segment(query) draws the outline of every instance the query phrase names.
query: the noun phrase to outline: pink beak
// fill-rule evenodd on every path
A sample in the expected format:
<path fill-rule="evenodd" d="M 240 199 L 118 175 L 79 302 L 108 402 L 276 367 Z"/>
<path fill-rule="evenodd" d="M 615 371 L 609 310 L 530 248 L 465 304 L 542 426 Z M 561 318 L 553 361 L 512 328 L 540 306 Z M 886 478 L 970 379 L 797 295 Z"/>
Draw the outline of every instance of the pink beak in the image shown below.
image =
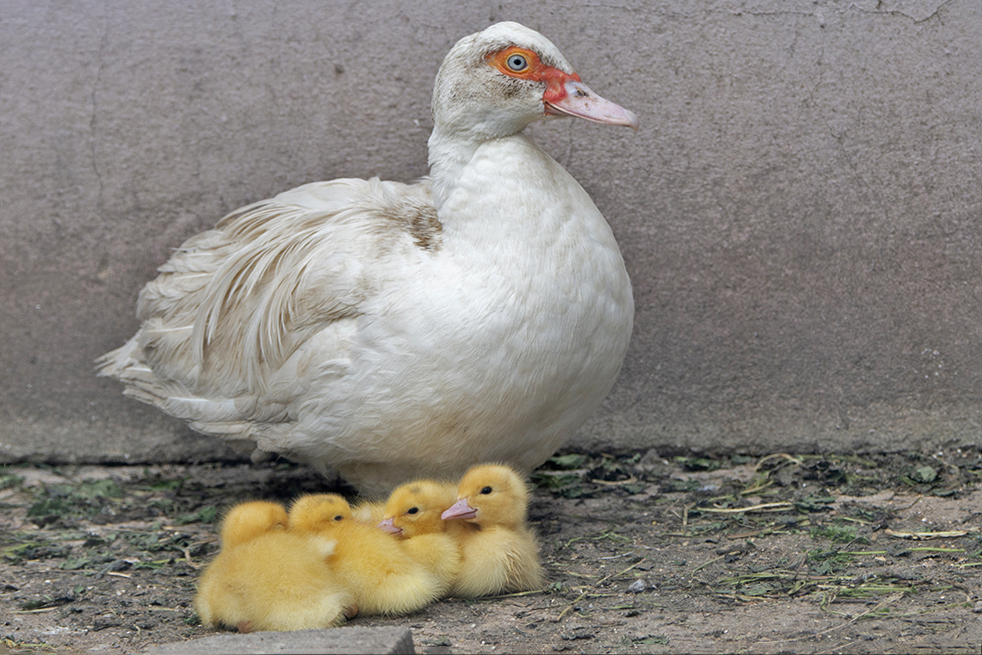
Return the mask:
<path fill-rule="evenodd" d="M 459 500 L 440 515 L 443 520 L 456 519 L 472 519 L 477 517 L 477 510 L 471 507 L 465 498 Z"/>
<path fill-rule="evenodd" d="M 547 92 L 544 98 L 545 112 L 550 115 L 579 117 L 596 123 L 627 126 L 637 131 L 640 123 L 636 114 L 596 94 L 576 78 L 567 76 L 556 92 Z"/>
<path fill-rule="evenodd" d="M 394 526 L 394 518 L 388 518 L 379 523 L 377 527 L 386 532 L 397 536 L 402 534 L 402 529 L 398 527 Z"/>

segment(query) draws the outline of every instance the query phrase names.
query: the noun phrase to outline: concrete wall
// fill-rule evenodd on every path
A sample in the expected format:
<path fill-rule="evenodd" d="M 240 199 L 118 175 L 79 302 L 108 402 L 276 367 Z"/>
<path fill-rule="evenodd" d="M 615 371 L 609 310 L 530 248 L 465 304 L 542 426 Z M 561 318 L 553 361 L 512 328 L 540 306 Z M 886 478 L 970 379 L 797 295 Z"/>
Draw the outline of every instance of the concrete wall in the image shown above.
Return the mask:
<path fill-rule="evenodd" d="M 456 39 L 501 19 L 519 20 L 552 38 L 595 91 L 641 114 L 640 133 L 565 120 L 533 127 L 533 136 L 578 178 L 610 219 L 635 283 L 637 314 L 634 340 L 620 381 L 602 412 L 576 437 L 579 445 L 745 451 L 929 448 L 982 441 L 982 13 L 978 0 L 802 0 L 626 2 L 622 3 L 510 2 L 403 3 L 385 0 L 289 3 L 7 0 L 0 15 L 0 450 L 3 459 L 137 461 L 212 457 L 224 448 L 121 394 L 119 384 L 92 376 L 92 359 L 121 344 L 135 331 L 135 295 L 173 248 L 232 209 L 308 181 L 349 176 L 410 180 L 425 173 L 431 81 L 444 54 Z"/>

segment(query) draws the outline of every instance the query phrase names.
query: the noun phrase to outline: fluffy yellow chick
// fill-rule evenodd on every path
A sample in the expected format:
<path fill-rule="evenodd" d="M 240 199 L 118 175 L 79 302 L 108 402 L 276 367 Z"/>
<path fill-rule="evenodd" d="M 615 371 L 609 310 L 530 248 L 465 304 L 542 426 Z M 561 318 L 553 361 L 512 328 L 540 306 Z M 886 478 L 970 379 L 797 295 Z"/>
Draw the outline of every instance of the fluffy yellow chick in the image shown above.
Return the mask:
<path fill-rule="evenodd" d="M 460 570 L 460 542 L 448 529 L 448 523 L 441 518 L 441 513 L 453 504 L 456 497 L 456 485 L 428 480 L 419 480 L 399 486 L 390 496 L 384 508 L 384 518 L 379 524 L 380 528 L 400 538 L 412 557 L 438 576 L 442 582 L 441 595 L 447 592 Z"/>
<path fill-rule="evenodd" d="M 442 518 L 453 523 L 464 523 L 456 527 L 461 546 L 461 570 L 451 589 L 452 596 L 473 597 L 537 589 L 543 585 L 544 577 L 538 554 L 538 543 L 526 523 L 528 491 L 521 476 L 508 466 L 491 464 L 473 467 L 462 477 L 458 489 L 458 501 L 442 514 Z"/>
<path fill-rule="evenodd" d="M 353 594 L 359 612 L 366 614 L 404 614 L 418 610 L 439 597 L 445 586 L 437 575 L 415 560 L 404 546 L 396 537 L 381 530 L 353 519 L 350 504 L 337 494 L 317 494 L 301 497 L 291 507 L 289 513 L 289 531 L 298 534 L 314 534 L 331 539 L 335 544 L 334 552 L 325 559 L 342 584 Z"/>
<path fill-rule="evenodd" d="M 353 612 L 354 602 L 350 593 L 339 582 L 325 560 L 333 551 L 334 541 L 316 536 L 286 532 L 287 516 L 285 508 L 274 503 L 258 501 L 235 506 L 223 520 L 221 531 L 222 550 L 199 580 L 195 606 L 203 624 L 210 627 L 223 626 L 246 632 L 258 630 L 295 630 L 332 627 L 339 624 Z"/>
<path fill-rule="evenodd" d="M 229 549 L 242 544 L 273 529 L 286 529 L 288 521 L 288 517 L 285 507 L 281 504 L 269 501 L 250 501 L 236 505 L 227 512 L 221 524 L 220 533 L 220 540 L 222 549 Z"/>

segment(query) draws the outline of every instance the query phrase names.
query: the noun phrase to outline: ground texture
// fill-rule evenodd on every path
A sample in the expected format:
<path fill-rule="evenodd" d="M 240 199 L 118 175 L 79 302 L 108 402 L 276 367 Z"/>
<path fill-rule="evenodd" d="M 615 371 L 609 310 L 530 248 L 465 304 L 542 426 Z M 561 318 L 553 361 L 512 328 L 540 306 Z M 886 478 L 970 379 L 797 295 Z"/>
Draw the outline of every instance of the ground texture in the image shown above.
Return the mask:
<path fill-rule="evenodd" d="M 982 457 L 977 448 L 927 454 L 856 456 L 775 454 L 767 457 L 667 458 L 651 452 L 607 454 L 562 453 L 536 472 L 531 510 L 549 580 L 544 590 L 474 601 L 447 599 L 406 618 L 357 617 L 352 626 L 410 626 L 417 653 L 626 653 L 979 653 L 982 640 Z M 287 502 L 302 493 L 328 490 L 331 486 L 308 468 L 283 463 L 129 467 L 0 466 L 0 653 L 139 652 L 152 645 L 215 634 L 199 625 L 192 606 L 196 578 L 218 548 L 214 530 L 224 508 L 243 500 L 265 498 Z"/>

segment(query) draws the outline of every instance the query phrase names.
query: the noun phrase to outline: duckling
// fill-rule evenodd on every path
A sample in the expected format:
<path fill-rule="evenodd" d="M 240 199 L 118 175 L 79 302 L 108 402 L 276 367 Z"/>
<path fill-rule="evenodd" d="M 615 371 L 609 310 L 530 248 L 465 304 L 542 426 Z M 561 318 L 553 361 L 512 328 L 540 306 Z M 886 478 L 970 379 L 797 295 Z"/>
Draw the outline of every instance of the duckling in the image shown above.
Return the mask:
<path fill-rule="evenodd" d="M 281 504 L 269 501 L 249 501 L 238 504 L 229 510 L 221 523 L 220 536 L 221 545 L 223 549 L 233 548 L 273 529 L 286 529 L 288 521 L 288 517 L 285 507 Z"/>
<path fill-rule="evenodd" d="M 293 532 L 308 534 L 321 534 L 331 529 L 333 523 L 339 523 L 344 520 L 350 520 L 354 518 L 351 506 L 343 497 L 337 494 L 309 494 L 299 497 L 291 504 L 288 515 L 288 529 Z"/>
<path fill-rule="evenodd" d="M 437 575 L 416 560 L 396 537 L 377 528 L 354 520 L 349 503 L 336 494 L 315 494 L 302 497 L 293 503 L 289 511 L 289 531 L 296 534 L 313 534 L 329 538 L 335 542 L 334 550 L 325 560 L 340 581 L 352 594 L 360 613 L 394 615 L 409 613 L 420 609 L 438 598 L 446 586 Z"/>
<path fill-rule="evenodd" d="M 399 486 L 390 496 L 384 508 L 384 518 L 379 524 L 380 528 L 400 538 L 411 555 L 442 580 L 441 596 L 447 592 L 460 570 L 460 553 L 459 540 L 448 530 L 449 524 L 441 518 L 442 511 L 451 506 L 456 498 L 456 485 L 428 480 L 420 480 Z"/>
<path fill-rule="evenodd" d="M 442 513 L 442 519 L 463 524 L 456 527 L 461 546 L 461 570 L 452 587 L 450 594 L 461 597 L 471 597 L 537 589 L 544 584 L 544 576 L 538 555 L 538 543 L 526 523 L 528 491 L 523 480 L 515 470 L 505 465 L 491 464 L 473 467 L 462 477 L 458 489 L 458 501 Z"/>
<path fill-rule="evenodd" d="M 354 599 L 327 564 L 325 559 L 334 551 L 334 542 L 322 537 L 287 532 L 287 512 L 281 505 L 258 501 L 235 506 L 223 520 L 221 531 L 222 549 L 199 580 L 195 608 L 204 625 L 211 627 L 224 626 L 247 632 L 258 630 L 294 630 L 335 627 L 354 614 Z"/>

